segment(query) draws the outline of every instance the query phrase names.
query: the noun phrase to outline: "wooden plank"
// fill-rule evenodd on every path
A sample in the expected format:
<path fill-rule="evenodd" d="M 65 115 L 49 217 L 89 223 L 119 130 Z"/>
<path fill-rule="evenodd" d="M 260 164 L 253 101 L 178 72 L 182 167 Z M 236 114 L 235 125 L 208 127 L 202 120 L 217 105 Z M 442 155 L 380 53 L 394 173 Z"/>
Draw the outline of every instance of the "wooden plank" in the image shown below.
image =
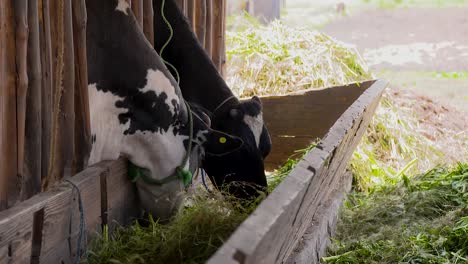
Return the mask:
<path fill-rule="evenodd" d="M 386 81 L 377 81 L 356 100 L 335 123 L 324 138 L 315 149 L 311 150 L 284 181 L 265 199 L 248 219 L 244 221 L 236 231 L 217 253 L 207 263 L 281 263 L 287 260 L 295 248 L 313 219 L 317 214 L 320 203 L 326 201 L 334 187 L 338 184 L 350 157 L 365 130 L 386 85 Z"/>
<path fill-rule="evenodd" d="M 73 35 L 71 0 L 66 0 L 62 1 L 50 1 L 50 16 L 53 22 L 50 26 L 51 30 L 52 49 L 54 61 L 53 66 L 52 105 L 52 125 L 51 134 L 50 151 L 47 176 L 42 180 L 42 187 L 45 191 L 50 188 L 64 177 L 69 177 L 74 174 L 73 161 L 74 149 L 75 145 L 69 141 L 75 138 L 74 128 L 75 124 L 74 90 L 75 84 L 75 73 Z"/>
<path fill-rule="evenodd" d="M 16 53 L 15 46 L 14 12 L 12 4 L 12 1 L 0 1 L 0 79 L 2 82 L 2 86 L 0 90 L 0 180 L 0 210 L 6 209 L 10 205 L 14 203 L 19 193 L 18 182 L 16 177 L 17 171 L 17 135 L 16 112 L 16 66 L 15 57 Z"/>
<path fill-rule="evenodd" d="M 78 204 L 78 191 L 68 182 L 64 182 L 52 190 L 41 193 L 7 210 L 0 212 L 0 259 L 10 258 L 16 263 L 30 262 L 33 258 L 32 263 L 74 263 L 76 258 L 77 242 L 79 237 L 80 215 Z M 114 220 L 127 224 L 134 217 L 138 216 L 135 188 L 127 178 L 126 161 L 122 159 L 117 161 L 102 162 L 91 167 L 71 178 L 70 181 L 80 190 L 84 211 L 85 226 L 84 230 L 89 237 L 101 232 L 102 220 L 102 204 L 108 204 L 108 217 L 115 227 Z M 100 199 L 103 186 L 103 177 L 107 183 L 106 186 L 108 201 L 104 202 Z M 39 234 L 36 238 L 34 234 Z"/>
<path fill-rule="evenodd" d="M 109 230 L 112 231 L 119 225 L 127 225 L 131 223 L 131 221 L 137 217 L 141 216 L 141 211 L 137 205 L 138 201 L 136 187 L 129 179 L 127 175 L 127 160 L 121 159 L 112 165 L 108 174 L 107 181 L 107 221 L 109 226 Z"/>
<path fill-rule="evenodd" d="M 145 36 L 152 46 L 154 46 L 154 18 L 153 1 L 151 0 L 143 0 L 143 13 L 144 11 L 143 20 L 143 28 Z"/>
<path fill-rule="evenodd" d="M 195 8 L 194 23 L 195 31 L 197 38 L 199 42 L 202 47 L 205 47 L 206 24 L 207 12 L 207 0 L 198 0 L 194 2 L 195 4 Z"/>
<path fill-rule="evenodd" d="M 25 181 L 24 176 L 25 143 L 26 111 L 28 83 L 28 67 L 27 63 L 29 28 L 28 27 L 28 0 L 19 0 L 13 1 L 15 13 L 15 32 L 16 54 L 16 69 L 17 73 L 16 82 L 16 97 L 17 131 L 17 178 L 22 186 Z"/>
<path fill-rule="evenodd" d="M 344 112 L 374 81 L 369 81 L 359 84 L 351 84 L 347 86 L 339 86 L 321 89 L 311 89 L 297 92 L 284 96 L 278 96 L 262 97 L 264 120 L 272 139 L 273 145 L 272 151 L 265 161 L 267 169 L 272 169 L 284 163 L 289 156 L 293 154 L 295 150 L 307 147 L 309 142 L 318 138 L 322 138 L 333 124 Z M 299 139 L 295 141 L 294 137 Z"/>
<path fill-rule="evenodd" d="M 285 263 L 320 263 L 320 259 L 323 255 L 330 241 L 330 237 L 334 234 L 339 212 L 346 195 L 351 190 L 352 184 L 352 172 L 346 172 L 340 177 L 338 182 L 326 200 L 320 204 L 318 209 L 310 224 L 291 255 L 290 255 Z"/>
<path fill-rule="evenodd" d="M 26 122 L 25 133 L 25 153 L 22 184 L 21 191 L 21 200 L 27 199 L 40 191 L 41 185 L 41 157 L 42 117 L 41 113 L 42 107 L 42 81 L 40 43 L 39 16 L 39 8 L 38 1 L 28 1 L 29 30 L 27 63 L 28 67 L 27 71 L 29 83 L 27 94 Z"/>
<path fill-rule="evenodd" d="M 141 30 L 142 29 L 143 31 L 143 18 L 144 14 L 143 7 L 143 0 L 132 0 L 131 3 L 132 12 L 133 12 L 136 19 Z"/>
<path fill-rule="evenodd" d="M 204 47 L 206 52 L 210 57 L 211 59 L 213 40 L 213 1 L 215 0 L 206 0 L 206 10 L 207 8 L 206 15 L 206 23 L 205 28 L 206 26 L 205 37 L 205 45 Z"/>
<path fill-rule="evenodd" d="M 42 124 L 41 147 L 41 190 L 43 185 L 42 181 L 46 179 L 49 171 L 49 165 L 51 150 L 52 126 L 52 115 L 53 109 L 52 94 L 54 79 L 53 68 L 54 70 L 54 65 L 52 61 L 52 50 L 51 27 L 50 28 L 51 20 L 49 0 L 40 0 L 39 5 L 40 40 L 41 58 L 42 79 L 41 100 L 42 98 L 41 107 L 42 108 L 41 115 L 42 119 L 41 124 Z"/>
<path fill-rule="evenodd" d="M 223 75 L 223 67 L 225 63 L 225 14 L 226 4 L 225 0 L 221 0 L 217 1 L 213 1 L 213 26 L 212 30 L 214 35 L 213 37 L 212 52 L 211 56 L 213 61 L 219 72 Z"/>
<path fill-rule="evenodd" d="M 196 5 L 195 1 L 197 0 L 187 0 L 186 3 L 186 8 L 185 13 L 186 11 L 186 16 L 192 28 L 192 31 L 195 32 L 195 9 Z"/>
<path fill-rule="evenodd" d="M 72 175 L 84 169 L 87 165 L 91 148 L 90 114 L 89 109 L 88 86 L 87 64 L 86 43 L 86 28 L 87 18 L 85 2 L 84 0 L 72 0 L 73 18 L 73 33 L 75 64 L 75 88 L 74 92 L 75 104 L 75 141 L 73 168 Z"/>

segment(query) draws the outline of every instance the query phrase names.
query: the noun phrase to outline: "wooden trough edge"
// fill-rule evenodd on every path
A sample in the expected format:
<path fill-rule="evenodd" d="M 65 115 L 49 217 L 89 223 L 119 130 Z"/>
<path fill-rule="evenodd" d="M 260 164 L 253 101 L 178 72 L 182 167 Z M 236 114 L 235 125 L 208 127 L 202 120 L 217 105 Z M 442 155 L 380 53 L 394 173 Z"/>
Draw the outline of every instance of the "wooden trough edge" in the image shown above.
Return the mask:
<path fill-rule="evenodd" d="M 335 189 L 341 181 L 348 162 L 367 127 L 380 100 L 381 95 L 389 82 L 382 80 L 377 80 L 353 103 L 335 123 L 319 144 L 306 155 L 283 181 L 259 206 L 241 225 L 208 262 L 209 264 L 248 263 L 273 263 L 296 262 L 295 256 L 300 255 L 302 263 L 318 263 L 326 248 L 330 232 L 319 232 L 315 234 L 308 234 L 306 245 L 308 252 L 301 254 L 304 245 L 299 243 L 304 240 L 304 235 L 310 226 L 316 224 L 314 220 L 330 220 L 322 215 L 323 203 L 329 201 L 330 197 L 340 198 Z M 345 192 L 346 190 L 340 188 L 338 192 Z M 327 226 L 328 229 L 333 230 L 333 226 Z M 329 224 L 334 225 L 332 220 Z"/>
<path fill-rule="evenodd" d="M 84 226 L 83 230 L 88 237 L 97 234 L 101 233 L 103 225 L 107 224 L 111 231 L 118 225 L 127 225 L 134 217 L 138 217 L 140 212 L 136 207 L 137 202 L 134 187 L 127 177 L 127 162 L 123 159 L 118 160 L 102 162 L 92 166 L 63 182 L 55 188 L 49 191 L 41 193 L 7 210 L 0 212 L 0 263 L 74 263 L 76 259 L 77 247 L 80 231 L 80 222 L 79 197 L 77 189 L 79 189 L 83 206 Z M 86 246 L 83 238 L 81 248 L 83 253 Z"/>

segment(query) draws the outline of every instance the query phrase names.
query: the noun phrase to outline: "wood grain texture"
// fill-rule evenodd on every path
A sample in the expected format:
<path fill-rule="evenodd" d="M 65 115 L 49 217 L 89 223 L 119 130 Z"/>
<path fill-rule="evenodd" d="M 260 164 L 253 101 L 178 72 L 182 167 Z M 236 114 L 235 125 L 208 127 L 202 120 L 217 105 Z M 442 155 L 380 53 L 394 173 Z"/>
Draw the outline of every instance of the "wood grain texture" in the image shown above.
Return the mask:
<path fill-rule="evenodd" d="M 137 21 L 140 28 L 141 29 L 143 30 L 143 19 L 144 15 L 143 6 L 143 1 L 145 0 L 132 0 L 131 3 L 131 8 Z"/>
<path fill-rule="evenodd" d="M 315 215 L 294 250 L 285 262 L 289 264 L 298 263 L 320 263 L 320 259 L 324 254 L 330 242 L 330 238 L 334 235 L 338 218 L 339 212 L 347 193 L 351 190 L 352 184 L 352 175 L 350 171 L 342 174 L 329 196 L 320 204 Z"/>
<path fill-rule="evenodd" d="M 259 206 L 248 219 L 244 221 L 236 231 L 217 253 L 207 263 L 281 263 L 287 261 L 310 225 L 314 218 L 320 214 L 320 204 L 326 201 L 332 194 L 334 189 L 340 181 L 348 161 L 366 128 L 368 123 L 374 112 L 383 91 L 387 84 L 385 81 L 376 81 L 347 109 L 333 125 L 317 147 L 313 149 L 300 161 L 296 167 L 270 195 Z M 329 232 L 321 232 L 318 236 L 327 235 Z M 320 237 L 321 242 L 326 238 Z"/>
<path fill-rule="evenodd" d="M 74 91 L 75 121 L 74 127 L 75 137 L 74 143 L 75 147 L 74 158 L 72 168 L 73 168 L 72 175 L 84 169 L 87 165 L 91 148 L 90 114 L 89 106 L 88 89 L 87 61 L 86 48 L 86 28 L 87 18 L 85 0 L 72 0 L 73 18 L 73 36 L 74 48 L 75 70 L 75 87 Z"/>
<path fill-rule="evenodd" d="M 42 180 L 42 189 L 46 190 L 50 188 L 64 177 L 70 177 L 74 171 L 73 166 L 74 144 L 69 141 L 75 138 L 74 127 L 75 123 L 74 92 L 75 82 L 73 33 L 71 0 L 66 0 L 62 1 L 50 1 L 51 35 L 53 62 L 52 109 L 50 151 L 47 176 Z"/>
<path fill-rule="evenodd" d="M 153 1 L 151 0 L 143 0 L 143 30 L 146 37 L 152 46 L 154 46 L 154 18 Z"/>
<path fill-rule="evenodd" d="M 17 178 L 17 146 L 16 89 L 16 57 L 15 34 L 15 19 L 12 1 L 0 1 L 0 78 L 2 85 L 0 92 L 0 187 L 0 210 L 6 209 L 10 205 L 14 203 L 19 195 L 19 186 Z"/>
<path fill-rule="evenodd" d="M 223 67 L 225 63 L 225 18 L 226 4 L 225 0 L 219 0 L 217 1 L 213 1 L 213 26 L 212 30 L 213 33 L 212 53 L 211 55 L 213 62 L 222 76 L 223 74 Z"/>
<path fill-rule="evenodd" d="M 41 113 L 42 107 L 42 81 L 41 58 L 40 44 L 39 9 L 38 1 L 28 1 L 28 16 L 29 30 L 27 62 L 28 85 L 27 96 L 26 118 L 25 131 L 25 147 L 23 175 L 21 190 L 21 200 L 27 199 L 40 191 L 41 183 L 41 161 L 42 155 L 41 151 L 42 125 L 42 117 Z"/>
<path fill-rule="evenodd" d="M 27 63 L 28 45 L 29 30 L 28 25 L 28 0 L 18 0 L 13 1 L 15 14 L 15 32 L 16 54 L 16 98 L 17 132 L 17 179 L 22 187 L 24 180 L 24 172 L 25 146 L 26 109 L 28 85 L 28 67 Z M 21 194 L 21 186 L 19 190 Z"/>
<path fill-rule="evenodd" d="M 69 182 L 63 182 L 49 191 L 38 194 L 27 200 L 7 210 L 0 212 L 0 259 L 7 259 L 17 263 L 23 263 L 30 262 L 33 242 L 33 233 L 34 219 L 38 212 L 43 213 L 42 228 L 39 247 L 39 251 L 35 256 L 38 263 L 74 263 L 77 254 L 76 249 L 79 233 L 80 214 L 78 208 L 78 190 L 73 188 Z M 107 204 L 107 217 L 112 230 L 117 225 L 116 221 L 122 224 L 127 224 L 139 214 L 135 188 L 127 178 L 127 160 L 121 159 L 117 161 L 102 162 L 88 168 L 70 179 L 71 182 L 77 186 L 80 192 L 84 210 L 85 224 L 85 231 L 89 238 L 101 232 L 103 215 L 102 204 Z M 107 183 L 105 184 L 107 201 L 101 201 L 102 183 L 103 177 Z"/>
<path fill-rule="evenodd" d="M 361 84 L 351 84 L 348 86 L 339 86 L 320 89 L 311 89 L 297 92 L 282 96 L 278 96 L 262 97 L 264 121 L 270 133 L 273 146 L 272 150 L 265 162 L 266 169 L 275 169 L 286 161 L 289 156 L 293 154 L 295 150 L 306 148 L 310 142 L 323 137 L 334 123 L 344 112 L 373 82 L 369 81 Z"/>
<path fill-rule="evenodd" d="M 206 22 L 205 29 L 206 27 L 205 38 L 205 45 L 204 47 L 206 52 L 210 57 L 211 59 L 213 40 L 213 1 L 216 1 L 214 0 L 206 0 Z"/>
<path fill-rule="evenodd" d="M 206 28 L 207 8 L 207 0 L 196 0 L 194 1 L 195 5 L 195 9 L 194 22 L 195 32 L 198 40 L 202 47 L 205 47 Z"/>
<path fill-rule="evenodd" d="M 42 191 L 43 182 L 47 177 L 49 170 L 49 163 L 51 151 L 52 125 L 52 117 L 53 107 L 52 94 L 54 79 L 53 71 L 54 67 L 52 52 L 51 25 L 51 20 L 49 0 L 41 0 L 39 3 L 39 22 L 41 58 L 42 81 L 41 98 L 42 100 L 41 105 L 42 109 L 41 114 L 42 119 L 41 124 L 42 124 L 41 147 L 41 189 Z"/>

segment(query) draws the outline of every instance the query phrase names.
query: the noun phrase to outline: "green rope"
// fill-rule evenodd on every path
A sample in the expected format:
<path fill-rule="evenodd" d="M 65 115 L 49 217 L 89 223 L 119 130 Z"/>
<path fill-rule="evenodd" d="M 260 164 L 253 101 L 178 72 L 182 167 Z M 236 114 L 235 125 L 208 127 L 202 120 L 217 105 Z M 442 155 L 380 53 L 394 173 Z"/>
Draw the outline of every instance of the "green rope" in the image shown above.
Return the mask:
<path fill-rule="evenodd" d="M 165 0 L 162 0 L 161 9 L 161 16 L 162 18 L 166 24 L 170 33 L 169 37 L 162 47 L 161 48 L 159 54 L 163 62 L 168 66 L 172 68 L 176 75 L 176 80 L 179 85 L 180 83 L 180 77 L 178 72 L 176 68 L 170 63 L 163 58 L 163 53 L 165 49 L 173 38 L 173 29 L 170 23 L 167 19 L 164 12 Z"/>
<path fill-rule="evenodd" d="M 192 173 L 188 170 L 184 169 L 187 163 L 192 149 L 193 135 L 193 116 L 189 104 L 185 102 L 189 120 L 188 119 L 189 127 L 189 141 L 187 151 L 182 161 L 181 165 L 176 167 L 175 173 L 165 178 L 158 180 L 159 179 L 154 179 L 148 176 L 149 172 L 148 170 L 139 167 L 129 162 L 128 167 L 128 174 L 132 181 L 135 182 L 139 179 L 143 180 L 146 184 L 159 186 L 170 182 L 174 180 L 181 179 L 185 187 L 189 186 L 192 180 Z"/>
<path fill-rule="evenodd" d="M 136 182 L 138 179 L 142 179 L 145 183 L 152 185 L 162 185 L 170 182 L 177 179 L 182 179 L 185 187 L 188 187 L 192 180 L 192 175 L 190 171 L 184 169 L 188 161 L 190 153 L 191 153 L 193 137 L 193 118 L 191 110 L 189 105 L 186 101 L 185 103 L 189 119 L 189 143 L 188 148 L 181 165 L 177 167 L 175 173 L 167 177 L 160 180 L 154 179 L 148 176 L 147 177 L 148 171 L 133 164 L 129 161 L 128 170 L 128 174 L 132 181 L 132 182 Z M 176 68 L 170 63 L 163 58 L 163 54 L 164 50 L 169 44 L 173 37 L 173 29 L 170 23 L 167 19 L 164 13 L 165 0 L 162 0 L 161 9 L 161 14 L 162 18 L 166 24 L 170 33 L 169 37 L 160 50 L 159 54 L 163 62 L 168 66 L 172 68 L 176 75 L 176 80 L 178 85 L 180 82 L 180 77 L 178 72 Z"/>

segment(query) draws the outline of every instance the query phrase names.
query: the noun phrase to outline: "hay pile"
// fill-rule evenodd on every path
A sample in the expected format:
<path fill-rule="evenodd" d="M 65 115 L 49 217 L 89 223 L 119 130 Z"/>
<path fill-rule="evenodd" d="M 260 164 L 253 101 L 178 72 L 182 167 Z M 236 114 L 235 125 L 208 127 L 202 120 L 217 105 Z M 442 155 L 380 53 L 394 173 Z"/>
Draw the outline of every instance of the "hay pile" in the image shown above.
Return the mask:
<path fill-rule="evenodd" d="M 231 31 L 227 31 L 227 56 L 226 79 L 233 92 L 240 97 L 248 97 L 254 95 L 281 95 L 294 91 L 312 88 L 320 88 L 340 85 L 372 79 L 372 75 L 357 51 L 351 46 L 338 41 L 320 32 L 289 27 L 277 21 L 268 26 L 260 25 L 247 15 L 232 20 Z"/>
<path fill-rule="evenodd" d="M 322 259 L 326 263 L 468 263 L 468 163 L 460 164 L 451 169 L 437 167 L 427 172 L 411 178 L 405 176 L 402 181 L 395 185 L 388 185 L 368 195 L 361 192 L 353 192 L 348 198 L 343 210 L 336 237 L 329 249 L 329 256 Z"/>

